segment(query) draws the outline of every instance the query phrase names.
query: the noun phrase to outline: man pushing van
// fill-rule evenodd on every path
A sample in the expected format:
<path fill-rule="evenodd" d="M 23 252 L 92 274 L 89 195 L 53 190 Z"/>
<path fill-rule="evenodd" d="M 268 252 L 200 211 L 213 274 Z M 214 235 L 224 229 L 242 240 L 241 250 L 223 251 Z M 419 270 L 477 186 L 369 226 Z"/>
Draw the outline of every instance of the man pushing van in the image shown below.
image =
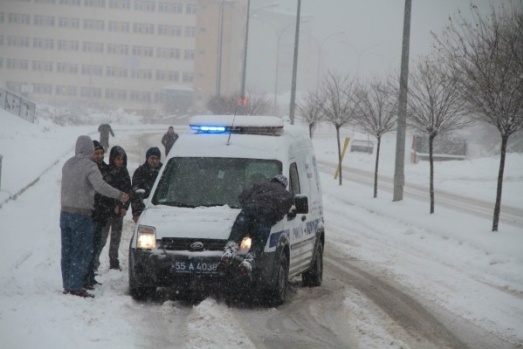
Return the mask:
<path fill-rule="evenodd" d="M 268 182 L 257 184 L 253 184 L 250 188 L 246 189 L 240 194 L 239 198 L 242 208 L 235 221 L 232 227 L 229 239 L 225 247 L 221 260 L 223 265 L 230 265 L 243 238 L 249 234 L 252 240 L 252 246 L 239 267 L 241 275 L 249 275 L 254 267 L 254 260 L 256 256 L 263 252 L 266 243 L 271 231 L 271 227 L 284 218 L 289 211 L 293 204 L 293 198 L 290 192 L 286 190 L 288 182 L 287 178 L 283 175 L 279 174 L 274 177 Z"/>

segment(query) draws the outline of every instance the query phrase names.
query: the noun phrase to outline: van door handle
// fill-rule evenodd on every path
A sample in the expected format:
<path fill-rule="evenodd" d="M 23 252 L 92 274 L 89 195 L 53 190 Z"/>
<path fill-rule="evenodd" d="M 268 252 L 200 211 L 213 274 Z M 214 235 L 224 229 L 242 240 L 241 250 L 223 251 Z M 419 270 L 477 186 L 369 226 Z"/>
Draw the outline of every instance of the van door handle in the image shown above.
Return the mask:
<path fill-rule="evenodd" d="M 301 218 L 302 221 L 305 221 L 306 220 L 306 216 L 304 214 Z"/>

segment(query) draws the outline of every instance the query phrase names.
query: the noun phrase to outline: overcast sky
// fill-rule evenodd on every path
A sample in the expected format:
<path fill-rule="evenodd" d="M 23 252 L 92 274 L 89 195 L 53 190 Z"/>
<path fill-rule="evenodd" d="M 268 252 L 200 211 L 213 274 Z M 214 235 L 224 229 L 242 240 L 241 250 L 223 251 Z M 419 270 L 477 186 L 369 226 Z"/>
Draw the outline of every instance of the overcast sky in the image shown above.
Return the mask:
<path fill-rule="evenodd" d="M 320 60 L 320 75 L 329 70 L 334 70 L 344 73 L 356 74 L 364 77 L 379 76 L 391 71 L 399 71 L 400 62 L 405 0 L 302 0 L 302 18 L 310 17 L 302 26 L 300 45 L 298 88 L 305 89 L 316 86 L 316 77 Z M 276 30 L 263 22 L 264 12 L 252 15 L 259 8 L 275 2 L 279 5 L 271 10 L 296 14 L 297 0 L 251 0 L 251 20 L 250 31 L 248 87 L 254 86 L 269 93 L 274 91 L 276 46 Z M 448 22 L 449 16 L 455 15 L 459 9 L 466 16 L 470 16 L 470 7 L 471 3 L 478 7 L 480 13 L 490 14 L 491 0 L 412 0 L 410 59 L 411 64 L 421 55 L 430 53 L 433 43 L 431 32 L 440 33 Z M 293 29 L 289 28 L 288 39 L 280 41 L 287 44 L 280 46 L 280 81 L 284 84 L 288 81 L 288 85 L 280 87 L 280 92 L 290 88 L 290 71 L 285 72 L 285 64 L 282 60 L 286 54 L 292 56 Z M 509 3 L 511 0 L 497 0 L 493 3 Z M 340 32 L 344 34 L 331 35 Z"/>

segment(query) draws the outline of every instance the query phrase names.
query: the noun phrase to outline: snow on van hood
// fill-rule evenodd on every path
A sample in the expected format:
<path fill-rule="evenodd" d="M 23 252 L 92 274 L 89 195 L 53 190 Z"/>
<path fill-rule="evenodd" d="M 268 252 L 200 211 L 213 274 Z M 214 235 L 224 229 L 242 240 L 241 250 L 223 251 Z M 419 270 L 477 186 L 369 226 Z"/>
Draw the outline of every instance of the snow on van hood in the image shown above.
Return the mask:
<path fill-rule="evenodd" d="M 230 231 L 235 219 L 239 212 L 239 209 L 233 209 L 228 206 L 212 207 L 184 208 L 158 205 L 156 206 L 149 206 L 142 214 L 138 224 L 151 226 L 156 228 L 157 240 L 165 237 L 180 238 L 193 237 L 205 239 L 226 239 L 230 236 Z"/>

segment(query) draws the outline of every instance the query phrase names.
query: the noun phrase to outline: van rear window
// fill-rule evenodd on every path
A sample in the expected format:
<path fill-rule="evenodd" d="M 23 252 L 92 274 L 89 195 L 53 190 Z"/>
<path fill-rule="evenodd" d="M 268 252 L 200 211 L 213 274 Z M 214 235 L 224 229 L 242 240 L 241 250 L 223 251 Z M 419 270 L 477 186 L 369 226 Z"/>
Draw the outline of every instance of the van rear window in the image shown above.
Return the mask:
<path fill-rule="evenodd" d="M 152 199 L 152 203 L 156 205 L 166 205 L 184 207 L 215 206 L 228 205 L 235 208 L 240 206 L 238 197 L 242 190 L 254 184 L 269 180 L 277 174 L 282 173 L 282 163 L 276 160 L 233 158 L 199 157 L 173 157 L 167 163 Z"/>

